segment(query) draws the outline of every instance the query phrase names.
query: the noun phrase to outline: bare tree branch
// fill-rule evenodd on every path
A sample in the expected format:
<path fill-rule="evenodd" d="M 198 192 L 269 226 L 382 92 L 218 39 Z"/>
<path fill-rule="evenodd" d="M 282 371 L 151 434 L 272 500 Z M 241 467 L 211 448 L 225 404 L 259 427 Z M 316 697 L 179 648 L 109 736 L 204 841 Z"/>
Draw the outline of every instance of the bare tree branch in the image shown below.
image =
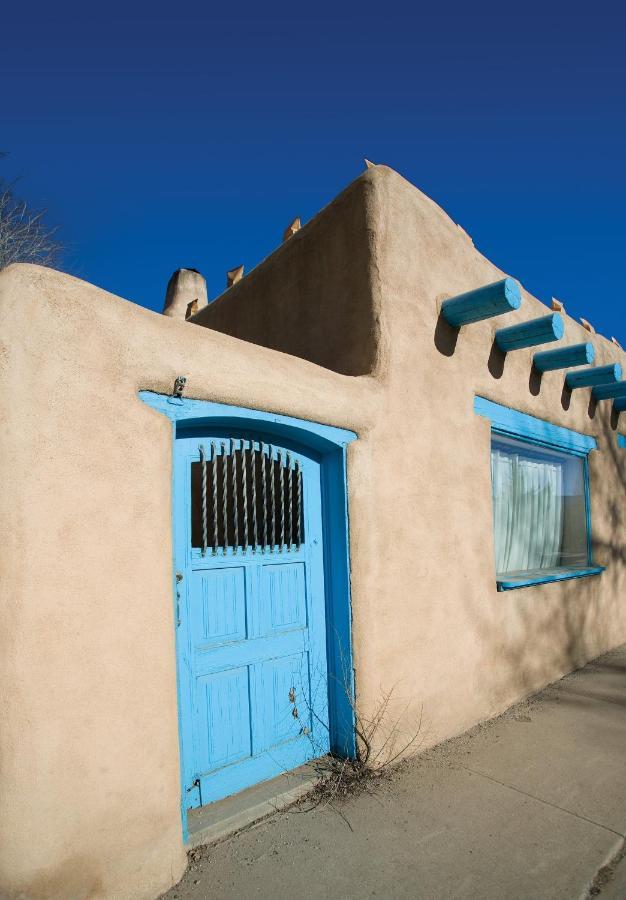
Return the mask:
<path fill-rule="evenodd" d="M 57 229 L 47 225 L 45 220 L 46 210 L 31 210 L 26 202 L 15 196 L 13 188 L 15 184 L 0 178 L 0 270 L 15 262 L 35 263 L 46 266 L 53 266 L 59 263 L 62 253 L 62 247 L 56 237 Z M 0 152 L 0 158 L 8 154 Z"/>

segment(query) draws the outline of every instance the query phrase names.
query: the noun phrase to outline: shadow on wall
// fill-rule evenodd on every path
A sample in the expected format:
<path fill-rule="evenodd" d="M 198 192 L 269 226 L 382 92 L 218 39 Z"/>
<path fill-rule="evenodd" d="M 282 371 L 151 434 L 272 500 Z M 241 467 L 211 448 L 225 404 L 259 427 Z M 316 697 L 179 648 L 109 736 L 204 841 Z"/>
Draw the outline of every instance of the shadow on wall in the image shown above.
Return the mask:
<path fill-rule="evenodd" d="M 626 551 L 623 540 L 626 529 L 626 451 L 617 446 L 609 415 L 604 415 L 597 450 L 609 461 L 610 471 L 601 479 L 592 477 L 592 532 L 594 561 L 606 567 L 606 571 L 599 576 L 500 593 L 502 608 L 499 617 L 487 617 L 479 599 L 466 598 L 466 602 L 472 604 L 471 617 L 484 648 L 483 659 L 498 660 L 498 665 L 507 669 L 501 682 L 502 690 L 495 702 L 503 709 L 512 699 L 533 692 L 554 679 L 554 672 L 567 672 L 577 668 L 617 642 L 611 635 L 610 624 L 620 612 L 618 599 L 626 581 Z M 593 514 L 604 513 L 605 534 L 600 537 L 593 527 Z M 614 608 L 608 615 L 605 607 L 612 602 Z"/>
<path fill-rule="evenodd" d="M 440 311 L 437 321 L 434 334 L 434 343 L 438 352 L 447 357 L 452 357 L 456 350 L 461 328 L 450 325 Z M 493 378 L 500 379 L 504 372 L 507 353 L 502 351 L 494 339 L 491 346 L 487 364 L 489 371 Z"/>
<path fill-rule="evenodd" d="M 482 605 L 480 596 L 466 594 L 465 602 L 473 607 L 468 611 L 483 647 L 482 658 L 504 670 L 498 682 L 500 694 L 494 700 L 496 708 L 505 708 L 516 698 L 535 691 L 554 679 L 555 673 L 570 671 L 582 665 L 613 643 L 608 624 L 620 613 L 616 602 L 607 599 L 619 597 L 619 589 L 626 581 L 626 551 L 623 545 L 623 535 L 626 531 L 626 513 L 624 499 L 626 492 L 626 452 L 616 445 L 615 435 L 619 422 L 619 414 L 603 405 L 599 406 L 590 392 L 587 414 L 599 426 L 598 451 L 608 463 L 608 471 L 595 478 L 591 472 L 592 516 L 602 512 L 605 532 L 600 536 L 592 517 L 593 561 L 606 566 L 606 571 L 599 576 L 500 593 L 500 608 L 494 617 L 493 608 Z M 451 358 L 457 350 L 461 328 L 450 325 L 440 312 L 435 328 L 434 343 L 438 353 Z M 505 371 L 506 355 L 493 339 L 486 367 L 494 379 L 500 379 Z M 537 397 L 541 393 L 542 375 L 530 365 L 528 388 L 530 395 Z M 564 376 L 561 405 L 565 411 L 570 408 L 572 392 L 566 385 Z M 616 608 L 608 613 L 603 607 L 612 601 Z"/>
<path fill-rule="evenodd" d="M 434 344 L 438 352 L 447 357 L 452 357 L 456 351 L 459 339 L 461 328 L 450 325 L 440 312 L 438 316 L 434 333 Z M 508 353 L 502 350 L 494 338 L 491 345 L 487 363 L 488 371 L 494 379 L 499 380 L 503 377 Z M 535 397 L 541 393 L 543 375 L 531 364 L 529 371 L 528 389 L 530 394 Z M 568 387 L 564 376 L 561 397 L 561 408 L 566 411 L 570 408 L 572 396 L 572 390 Z M 597 401 L 590 391 L 587 413 L 590 419 L 595 420 L 598 407 Z M 611 404 L 611 413 L 609 419 L 609 427 L 616 432 L 619 421 L 619 413 L 615 412 Z"/>
<path fill-rule="evenodd" d="M 457 345 L 460 329 L 449 324 L 440 311 L 437 321 L 435 330 L 434 341 L 437 350 L 443 355 L 449 357 L 453 356 Z"/>

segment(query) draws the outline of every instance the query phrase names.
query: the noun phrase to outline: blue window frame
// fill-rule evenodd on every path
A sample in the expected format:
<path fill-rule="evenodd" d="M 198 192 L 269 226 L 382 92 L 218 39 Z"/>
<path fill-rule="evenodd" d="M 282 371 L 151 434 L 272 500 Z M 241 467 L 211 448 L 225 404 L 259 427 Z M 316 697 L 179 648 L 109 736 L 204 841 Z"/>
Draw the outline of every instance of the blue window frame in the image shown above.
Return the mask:
<path fill-rule="evenodd" d="M 600 574 L 604 567 L 594 566 L 592 560 L 588 465 L 588 453 L 597 446 L 594 438 L 511 409 L 480 397 L 475 397 L 474 412 L 490 420 L 492 432 L 491 460 L 496 581 L 498 590 L 508 590 L 543 583 Z"/>
<path fill-rule="evenodd" d="M 617 436 L 617 441 L 618 447 L 623 448 L 621 449 L 626 449 L 626 436 L 618 433 Z"/>

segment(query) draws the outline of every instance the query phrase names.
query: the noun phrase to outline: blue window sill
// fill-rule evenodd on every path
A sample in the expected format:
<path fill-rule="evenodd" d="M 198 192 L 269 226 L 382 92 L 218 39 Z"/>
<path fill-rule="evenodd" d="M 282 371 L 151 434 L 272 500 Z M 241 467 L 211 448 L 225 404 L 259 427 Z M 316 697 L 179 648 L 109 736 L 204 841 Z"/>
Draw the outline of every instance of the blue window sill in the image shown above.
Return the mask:
<path fill-rule="evenodd" d="M 497 580 L 497 591 L 511 590 L 525 587 L 577 578 L 599 575 L 606 569 L 602 566 L 593 566 L 591 567 L 549 569 L 543 571 L 521 572 L 516 574 L 504 575 Z"/>

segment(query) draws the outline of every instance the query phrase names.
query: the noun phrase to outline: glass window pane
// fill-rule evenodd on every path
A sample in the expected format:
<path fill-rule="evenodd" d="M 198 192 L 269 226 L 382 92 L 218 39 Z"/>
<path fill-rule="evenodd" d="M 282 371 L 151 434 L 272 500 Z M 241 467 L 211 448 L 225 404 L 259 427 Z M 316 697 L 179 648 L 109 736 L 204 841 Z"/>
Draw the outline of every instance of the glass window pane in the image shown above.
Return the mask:
<path fill-rule="evenodd" d="M 546 450 L 518 440 L 493 436 L 491 457 L 496 570 L 497 574 L 525 573 L 567 567 L 586 566 L 588 562 L 587 529 L 584 481 L 584 464 L 581 458 L 556 451 Z"/>

